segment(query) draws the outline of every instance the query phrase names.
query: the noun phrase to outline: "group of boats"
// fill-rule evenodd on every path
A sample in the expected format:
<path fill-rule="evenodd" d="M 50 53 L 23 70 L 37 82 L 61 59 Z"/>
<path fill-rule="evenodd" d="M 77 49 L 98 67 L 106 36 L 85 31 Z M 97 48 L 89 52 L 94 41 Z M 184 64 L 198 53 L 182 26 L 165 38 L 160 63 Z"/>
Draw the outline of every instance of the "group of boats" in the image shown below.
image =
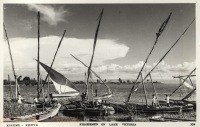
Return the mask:
<path fill-rule="evenodd" d="M 83 116 L 87 115 L 96 116 L 106 116 L 121 112 L 126 113 L 131 113 L 133 115 L 140 113 L 148 114 L 169 113 L 177 113 L 181 112 L 190 111 L 196 109 L 196 102 L 187 100 L 195 91 L 197 89 L 195 88 L 188 94 L 182 99 L 178 100 L 174 100 L 170 99 L 169 105 L 171 106 L 166 105 L 166 101 L 157 101 L 157 106 L 152 105 L 148 105 L 146 91 L 144 81 L 148 77 L 150 77 L 152 87 L 153 87 L 156 98 L 158 98 L 155 86 L 151 77 L 151 73 L 157 66 L 166 56 L 170 51 L 174 47 L 190 26 L 192 23 L 189 26 L 180 37 L 169 50 L 160 60 L 150 72 L 143 78 L 142 72 L 149 58 L 149 57 L 158 41 L 159 38 L 167 25 L 172 13 L 166 19 L 161 26 L 159 30 L 156 34 L 156 40 L 150 52 L 141 69 L 126 101 L 124 104 L 118 104 L 105 101 L 111 97 L 113 93 L 110 88 L 100 77 L 100 76 L 91 69 L 93 61 L 95 49 L 97 41 L 98 33 L 102 18 L 104 10 L 102 10 L 99 17 L 93 45 L 93 50 L 90 63 L 88 66 L 83 62 L 71 54 L 76 60 L 83 64 L 87 69 L 85 84 L 85 89 L 81 91 L 68 79 L 63 75 L 54 69 L 52 67 L 57 53 L 62 41 L 65 34 L 65 30 L 57 49 L 50 67 L 40 61 L 39 56 L 39 24 L 40 14 L 38 11 L 38 59 L 35 59 L 37 63 L 38 76 L 37 99 L 41 98 L 41 92 L 44 92 L 45 87 L 48 91 L 44 99 L 50 98 L 49 102 L 45 101 L 41 103 L 37 102 L 32 102 L 22 101 L 21 105 L 35 105 L 38 110 L 30 115 L 15 116 L 11 116 L 8 118 L 4 118 L 4 122 L 41 121 L 53 117 L 58 114 L 61 107 L 61 105 L 59 102 L 59 98 L 69 98 L 78 96 L 81 98 L 73 101 L 69 100 L 70 102 L 62 105 L 63 108 L 62 113 L 68 116 Z M 143 85 L 144 94 L 145 96 L 146 104 L 130 103 L 130 99 L 133 93 L 137 91 L 139 85 Z M 20 92 L 20 87 L 17 82 L 10 46 L 10 45 L 6 30 L 4 24 L 4 28 L 9 49 L 10 56 L 12 64 L 12 69 L 16 84 L 16 95 L 11 99 L 18 101 L 21 99 L 19 98 Z M 97 94 L 97 89 L 94 90 L 93 85 L 95 85 L 91 83 L 91 75 L 93 75 L 100 81 L 98 85 L 103 85 L 107 88 L 107 92 L 101 96 Z M 43 84 L 39 80 L 40 74 L 39 67 L 41 66 L 46 70 L 47 74 Z M 187 79 L 191 77 L 196 68 L 190 73 L 190 74 L 184 77 L 178 76 L 183 79 L 179 86 L 170 96 L 178 89 L 183 86 Z M 51 85 L 46 81 L 50 78 L 53 83 L 57 93 L 50 93 L 49 86 Z M 137 83 L 140 77 L 141 81 L 138 85 Z M 154 119 L 152 117 L 151 121 L 155 120 L 156 116 Z"/>

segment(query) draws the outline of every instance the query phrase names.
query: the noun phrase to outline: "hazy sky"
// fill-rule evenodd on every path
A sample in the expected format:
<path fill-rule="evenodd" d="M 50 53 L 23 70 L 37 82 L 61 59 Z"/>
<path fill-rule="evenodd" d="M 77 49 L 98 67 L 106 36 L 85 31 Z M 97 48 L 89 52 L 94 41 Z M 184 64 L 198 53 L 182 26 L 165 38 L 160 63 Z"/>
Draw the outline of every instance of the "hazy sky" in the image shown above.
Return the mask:
<path fill-rule="evenodd" d="M 89 63 L 92 52 L 93 41 L 95 32 L 97 25 L 97 20 L 102 8 L 104 8 L 104 12 L 99 32 L 94 59 L 93 68 L 102 78 L 111 79 L 121 77 L 125 79 L 135 79 L 155 40 L 158 30 L 163 22 L 168 16 L 172 12 L 171 18 L 165 30 L 161 36 L 155 49 L 150 57 L 146 67 L 144 73 L 151 69 L 179 37 L 190 23 L 195 17 L 195 4 L 68 4 L 36 5 L 32 4 L 28 5 L 24 4 L 6 4 L 4 7 L 4 21 L 10 41 L 17 75 L 35 77 L 37 73 L 36 70 L 37 65 L 33 58 L 37 58 L 37 11 L 41 11 L 41 23 L 40 27 L 41 39 L 41 61 L 49 66 L 51 62 L 56 49 L 64 30 L 67 31 L 64 39 L 58 52 L 53 68 L 60 72 L 70 79 L 84 79 L 84 73 L 86 70 L 81 64 L 70 56 L 71 53 L 76 56 L 87 64 Z M 172 50 L 158 68 L 159 72 L 156 69 L 153 74 L 154 78 L 171 78 L 172 75 L 178 75 L 189 74 L 195 67 L 196 50 L 195 21 L 180 41 Z M 5 79 L 11 72 L 11 64 L 6 40 L 4 42 L 4 73 Z M 42 68 L 41 70 L 43 77 L 46 73 Z"/>

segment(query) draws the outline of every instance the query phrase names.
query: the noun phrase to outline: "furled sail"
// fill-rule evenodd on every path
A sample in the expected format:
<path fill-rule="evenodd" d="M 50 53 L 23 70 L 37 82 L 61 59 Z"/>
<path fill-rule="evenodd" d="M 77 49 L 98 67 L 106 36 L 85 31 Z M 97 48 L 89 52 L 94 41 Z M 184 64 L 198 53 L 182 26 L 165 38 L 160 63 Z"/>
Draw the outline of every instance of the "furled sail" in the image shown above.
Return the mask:
<path fill-rule="evenodd" d="M 193 89 L 195 88 L 186 81 L 183 83 L 187 88 L 192 89 Z M 181 82 L 185 81 L 182 79 L 181 79 L 180 78 Z"/>
<path fill-rule="evenodd" d="M 38 61 L 41 66 L 48 72 L 49 72 L 49 76 L 51 79 L 55 87 L 55 88 L 59 94 L 53 94 L 53 96 L 62 97 L 68 97 L 75 96 L 79 95 L 79 90 L 64 76 L 58 72 L 53 69 L 52 69 L 48 66 L 43 63 Z"/>
<path fill-rule="evenodd" d="M 181 99 L 183 100 L 188 99 L 196 90 L 196 88 L 194 89 L 188 94 L 183 98 Z"/>

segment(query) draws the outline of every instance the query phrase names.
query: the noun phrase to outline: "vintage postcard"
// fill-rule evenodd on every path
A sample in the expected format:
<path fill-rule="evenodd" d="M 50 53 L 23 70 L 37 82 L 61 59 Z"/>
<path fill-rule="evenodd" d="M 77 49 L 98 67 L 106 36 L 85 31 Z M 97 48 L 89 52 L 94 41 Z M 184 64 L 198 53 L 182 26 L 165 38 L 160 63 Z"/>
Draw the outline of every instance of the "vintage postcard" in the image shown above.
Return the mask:
<path fill-rule="evenodd" d="M 172 2 L 151 1 L 135 2 L 126 1 L 122 2 L 117 1 L 109 2 L 89 2 L 78 1 L 74 2 L 60 1 L 56 2 L 46 1 L 42 2 L 38 1 L 1 1 L 2 10 L 1 11 L 1 39 L 1 88 L 1 124 L 6 127 L 65 126 L 135 126 L 179 126 L 183 127 L 198 126 L 197 88 L 198 80 L 198 61 L 199 39 L 197 36 L 198 30 L 197 26 L 198 18 L 198 1 Z"/>

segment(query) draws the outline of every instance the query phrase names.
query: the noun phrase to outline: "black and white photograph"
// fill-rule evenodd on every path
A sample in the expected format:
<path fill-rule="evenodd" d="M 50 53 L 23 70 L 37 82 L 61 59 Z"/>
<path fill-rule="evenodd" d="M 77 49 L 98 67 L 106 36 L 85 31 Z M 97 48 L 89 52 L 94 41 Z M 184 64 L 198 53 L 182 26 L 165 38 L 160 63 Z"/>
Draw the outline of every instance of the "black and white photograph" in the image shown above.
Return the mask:
<path fill-rule="evenodd" d="M 3 3 L 2 41 L 3 65 L 2 79 L 3 95 L 3 123 L 44 122 L 82 122 L 82 126 L 87 123 L 96 122 L 117 122 L 115 123 L 127 122 L 133 126 L 135 122 L 186 122 L 195 123 L 197 114 L 196 109 L 196 20 L 196 3 L 43 3 L 39 4 L 33 3 Z"/>

